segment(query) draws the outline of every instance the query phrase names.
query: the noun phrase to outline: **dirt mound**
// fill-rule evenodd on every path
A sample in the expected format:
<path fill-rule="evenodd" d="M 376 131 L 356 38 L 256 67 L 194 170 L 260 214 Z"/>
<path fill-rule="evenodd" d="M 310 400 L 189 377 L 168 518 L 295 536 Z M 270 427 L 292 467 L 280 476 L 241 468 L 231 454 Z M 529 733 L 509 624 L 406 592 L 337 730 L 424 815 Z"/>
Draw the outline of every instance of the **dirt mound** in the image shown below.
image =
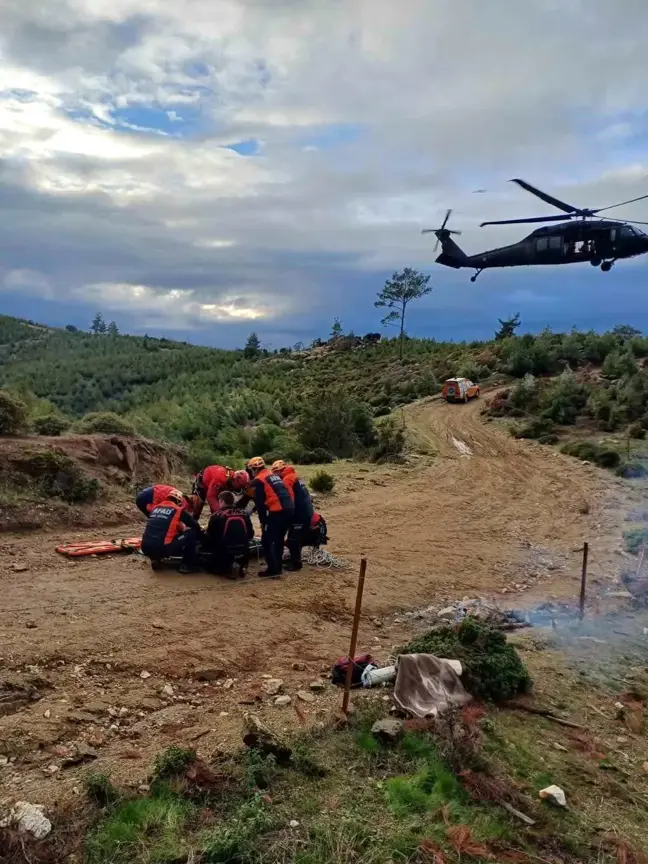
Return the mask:
<path fill-rule="evenodd" d="M 146 439 L 117 436 L 78 435 L 60 437 L 32 436 L 3 438 L 0 453 L 0 530 L 21 530 L 65 523 L 83 527 L 124 521 L 124 504 L 136 489 L 149 483 L 169 481 L 172 477 L 187 474 L 181 449 L 162 445 Z"/>

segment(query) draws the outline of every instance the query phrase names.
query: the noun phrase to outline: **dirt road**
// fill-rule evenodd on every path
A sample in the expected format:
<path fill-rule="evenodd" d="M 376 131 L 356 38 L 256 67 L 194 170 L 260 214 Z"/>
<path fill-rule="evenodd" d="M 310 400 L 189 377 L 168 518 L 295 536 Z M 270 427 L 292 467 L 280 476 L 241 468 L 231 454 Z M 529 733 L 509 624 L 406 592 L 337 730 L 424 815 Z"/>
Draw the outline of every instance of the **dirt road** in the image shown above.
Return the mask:
<path fill-rule="evenodd" d="M 305 688 L 346 651 L 358 560 L 366 554 L 369 565 L 360 647 L 383 660 L 406 631 L 387 616 L 397 610 L 439 603 L 458 596 L 516 591 L 516 584 L 541 597 L 575 591 L 580 561 L 574 549 L 590 539 L 593 579 L 617 574 L 624 492 L 614 477 L 531 442 L 517 442 L 495 425 L 482 422 L 479 403 L 451 406 L 429 399 L 406 410 L 410 432 L 438 454 L 433 458 L 415 458 L 408 466 L 383 468 L 339 464 L 336 492 L 322 507 L 330 523 L 331 550 L 351 563 L 347 571 L 306 570 L 277 582 L 258 581 L 253 574 L 243 583 L 228 583 L 211 577 L 156 573 L 139 557 L 68 561 L 57 556 L 53 546 L 62 538 L 51 535 L 2 536 L 0 644 L 2 679 L 14 685 L 11 705 L 0 700 L 0 753 L 16 760 L 0 769 L 5 796 L 46 803 L 69 795 L 78 785 L 83 766 L 61 767 L 73 742 L 88 742 L 97 755 L 95 767 L 136 785 L 144 780 L 153 754 L 172 743 L 193 744 L 206 753 L 238 743 L 241 712 L 259 709 L 285 727 L 297 721 L 293 708 L 276 708 L 262 697 L 263 675 L 283 678 L 286 693 Z M 333 694 L 297 704 L 311 721 L 329 713 Z M 21 687 L 33 688 L 41 698 L 30 703 Z"/>

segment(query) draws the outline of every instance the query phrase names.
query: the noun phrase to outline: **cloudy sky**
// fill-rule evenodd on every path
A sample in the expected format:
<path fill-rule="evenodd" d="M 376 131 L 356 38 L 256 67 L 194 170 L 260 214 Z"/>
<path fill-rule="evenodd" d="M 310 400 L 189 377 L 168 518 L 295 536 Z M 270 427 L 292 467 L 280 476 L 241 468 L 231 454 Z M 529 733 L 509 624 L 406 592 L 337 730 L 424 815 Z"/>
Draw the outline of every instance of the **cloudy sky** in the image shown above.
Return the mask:
<path fill-rule="evenodd" d="M 98 308 L 125 331 L 172 335 L 206 344 L 236 345 L 254 328 L 272 348 L 326 334 L 335 315 L 359 333 L 380 328 L 374 297 L 392 270 L 411 265 L 430 273 L 434 292 L 412 310 L 409 332 L 442 338 L 487 337 L 499 317 L 519 311 L 527 328 L 605 327 L 625 320 L 648 329 L 648 257 L 620 263 L 607 275 L 586 265 L 484 272 L 473 286 L 468 273 L 434 265 L 434 237 L 420 235 L 421 228 L 438 225 L 449 206 L 462 248 L 471 253 L 523 237 L 524 227 L 479 229 L 482 219 L 542 215 L 552 210 L 506 180 L 518 175 L 579 206 L 603 206 L 648 192 L 648 2 L 641 0 L 270 0 L 0 0 L 0 311 L 58 324 L 86 326 Z M 613 212 L 648 221 L 647 200 Z"/>

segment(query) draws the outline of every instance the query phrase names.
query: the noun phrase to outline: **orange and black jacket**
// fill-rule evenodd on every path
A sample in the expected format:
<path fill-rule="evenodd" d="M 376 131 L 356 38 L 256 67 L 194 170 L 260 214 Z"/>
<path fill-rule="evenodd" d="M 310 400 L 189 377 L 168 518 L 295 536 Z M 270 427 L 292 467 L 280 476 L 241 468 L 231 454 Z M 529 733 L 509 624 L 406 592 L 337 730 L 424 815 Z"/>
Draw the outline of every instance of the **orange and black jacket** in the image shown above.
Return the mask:
<path fill-rule="evenodd" d="M 182 533 L 181 524 L 189 528 L 201 530 L 197 521 L 182 507 L 167 500 L 154 507 L 149 516 L 142 539 L 141 551 L 146 554 L 147 550 L 158 549 L 171 543 Z"/>
<path fill-rule="evenodd" d="M 298 476 L 293 466 L 286 466 L 281 472 L 280 476 L 290 495 L 293 502 L 294 510 L 294 523 L 296 524 L 309 526 L 313 517 L 313 507 L 309 492 L 305 485 Z"/>
<path fill-rule="evenodd" d="M 294 505 L 290 494 L 281 478 L 277 475 L 272 473 L 268 468 L 264 468 L 257 474 L 252 483 L 255 493 L 255 503 L 260 522 L 263 526 L 267 520 L 268 513 L 283 513 L 292 517 L 294 511 Z"/>
<path fill-rule="evenodd" d="M 165 501 L 170 492 L 174 491 L 175 487 L 168 485 L 158 484 L 145 488 L 139 492 L 136 499 L 136 503 L 139 508 L 148 515 L 155 507 Z"/>

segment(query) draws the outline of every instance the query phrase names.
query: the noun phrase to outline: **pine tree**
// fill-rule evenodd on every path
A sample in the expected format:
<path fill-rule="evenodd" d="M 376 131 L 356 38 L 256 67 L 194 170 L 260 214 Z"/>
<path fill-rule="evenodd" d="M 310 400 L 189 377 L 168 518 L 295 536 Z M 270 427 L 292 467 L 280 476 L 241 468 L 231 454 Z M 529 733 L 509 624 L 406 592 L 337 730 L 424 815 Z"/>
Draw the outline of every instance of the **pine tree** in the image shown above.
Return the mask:
<path fill-rule="evenodd" d="M 342 336 L 343 332 L 341 321 L 338 317 L 335 317 L 334 322 L 332 326 L 331 333 L 331 338 L 336 339 Z"/>
<path fill-rule="evenodd" d="M 107 329 L 107 333 L 111 336 L 115 336 L 119 335 L 119 330 L 115 322 L 113 321 L 112 321 L 108 324 Z"/>
<path fill-rule="evenodd" d="M 519 327 L 521 322 L 519 313 L 517 313 L 510 319 L 498 319 L 500 326 L 499 330 L 495 333 L 495 340 L 499 341 L 512 336 L 515 334 L 515 330 Z"/>
<path fill-rule="evenodd" d="M 244 356 L 248 359 L 255 359 L 260 353 L 260 347 L 261 345 L 260 340 L 256 332 L 251 332 L 247 339 L 244 350 Z"/>
<path fill-rule="evenodd" d="M 106 333 L 107 327 L 102 314 L 99 311 L 95 316 L 89 329 L 96 334 Z"/>
<path fill-rule="evenodd" d="M 428 284 L 431 277 L 408 267 L 399 273 L 395 272 L 390 280 L 386 281 L 385 285 L 374 304 L 378 308 L 387 308 L 391 310 L 382 320 L 383 324 L 399 323 L 400 329 L 399 359 L 402 360 L 403 355 L 404 339 L 405 332 L 404 328 L 406 308 L 411 301 L 422 297 L 430 293 L 433 289 Z"/>

